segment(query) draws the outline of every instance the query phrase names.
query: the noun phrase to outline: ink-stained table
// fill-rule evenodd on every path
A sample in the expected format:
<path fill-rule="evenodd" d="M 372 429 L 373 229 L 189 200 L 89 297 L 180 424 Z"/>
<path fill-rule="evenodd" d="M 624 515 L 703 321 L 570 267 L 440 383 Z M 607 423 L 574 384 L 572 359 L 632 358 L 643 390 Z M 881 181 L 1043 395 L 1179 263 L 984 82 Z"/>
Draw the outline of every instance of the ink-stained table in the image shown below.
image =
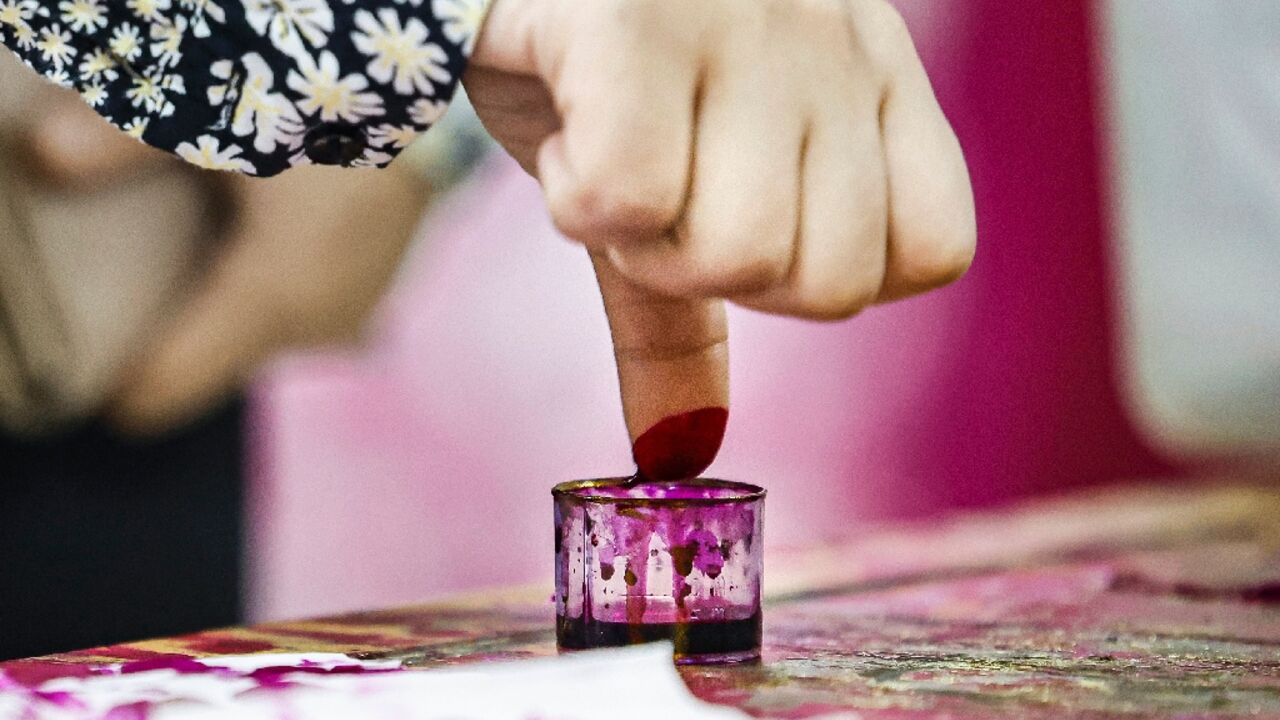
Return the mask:
<path fill-rule="evenodd" d="M 767 558 L 771 600 L 766 612 L 766 655 L 760 665 L 686 668 L 683 676 L 696 695 L 764 717 L 1017 717 L 1280 717 L 1280 486 L 1188 483 L 1176 488 L 1141 486 L 1097 492 L 912 528 L 887 529 L 814 549 L 773 553 Z M 224 630 L 75 652 L 0 665 L 21 682 L 84 672 L 89 664 L 173 653 L 197 656 L 277 650 L 338 651 L 398 656 L 422 668 L 555 653 L 546 591 L 510 591 L 420 607 Z"/>

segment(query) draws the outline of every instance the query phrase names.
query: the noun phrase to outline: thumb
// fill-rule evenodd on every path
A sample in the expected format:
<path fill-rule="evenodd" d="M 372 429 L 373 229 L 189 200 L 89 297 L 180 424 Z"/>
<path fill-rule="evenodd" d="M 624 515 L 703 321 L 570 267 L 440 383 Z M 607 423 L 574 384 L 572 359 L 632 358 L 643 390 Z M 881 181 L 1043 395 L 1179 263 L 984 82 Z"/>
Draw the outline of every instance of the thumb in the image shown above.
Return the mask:
<path fill-rule="evenodd" d="M 593 253 L 592 260 L 610 325 L 626 423 L 633 442 L 633 453 L 640 475 L 660 481 L 696 477 L 712 463 L 720 447 L 727 421 L 729 392 L 727 330 L 724 303 L 719 300 L 689 299 L 658 295 L 633 284 L 620 275 L 604 257 Z"/>

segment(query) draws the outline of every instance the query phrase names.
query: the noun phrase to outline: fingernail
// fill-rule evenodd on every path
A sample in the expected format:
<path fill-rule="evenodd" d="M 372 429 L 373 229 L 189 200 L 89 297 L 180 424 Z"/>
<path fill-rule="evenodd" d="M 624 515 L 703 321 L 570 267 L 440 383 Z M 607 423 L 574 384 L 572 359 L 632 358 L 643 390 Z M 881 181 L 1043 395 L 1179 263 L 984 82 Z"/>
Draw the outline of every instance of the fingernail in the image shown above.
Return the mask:
<path fill-rule="evenodd" d="M 696 477 L 714 461 L 722 442 L 727 421 L 728 409 L 721 407 L 707 407 L 663 419 L 641 435 L 633 444 L 633 456 L 641 476 L 653 480 L 675 480 Z"/>

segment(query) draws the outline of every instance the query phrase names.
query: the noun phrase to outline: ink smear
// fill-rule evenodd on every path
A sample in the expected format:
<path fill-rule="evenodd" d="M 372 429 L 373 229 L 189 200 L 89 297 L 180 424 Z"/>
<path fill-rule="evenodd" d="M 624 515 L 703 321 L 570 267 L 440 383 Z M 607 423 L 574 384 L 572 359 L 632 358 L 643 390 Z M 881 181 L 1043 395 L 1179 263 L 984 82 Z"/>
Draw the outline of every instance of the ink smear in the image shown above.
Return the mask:
<path fill-rule="evenodd" d="M 748 484 L 700 478 L 674 481 L 617 478 L 563 483 L 553 490 L 555 519 L 557 638 L 560 649 L 572 650 L 670 640 L 675 646 L 676 661 L 683 664 L 739 662 L 758 658 L 761 639 L 761 606 L 762 540 L 764 489 Z"/>
<path fill-rule="evenodd" d="M 633 457 L 641 477 L 656 480 L 681 480 L 695 477 L 705 470 L 714 460 L 722 443 L 726 427 L 728 411 L 722 407 L 709 407 L 665 418 L 642 434 L 633 444 Z"/>

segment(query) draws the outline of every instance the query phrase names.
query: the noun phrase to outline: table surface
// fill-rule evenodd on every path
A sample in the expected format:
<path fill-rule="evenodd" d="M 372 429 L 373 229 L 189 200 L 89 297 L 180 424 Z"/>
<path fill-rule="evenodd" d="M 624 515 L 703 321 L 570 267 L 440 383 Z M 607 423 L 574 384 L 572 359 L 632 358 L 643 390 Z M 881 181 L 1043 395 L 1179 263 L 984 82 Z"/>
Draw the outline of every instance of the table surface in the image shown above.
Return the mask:
<path fill-rule="evenodd" d="M 817 547 L 769 554 L 764 660 L 755 665 L 682 668 L 683 676 L 695 695 L 763 717 L 806 718 L 852 711 L 847 717 L 1280 717 L 1280 486 L 1199 482 L 1172 487 L 1139 484 L 912 527 L 887 528 Z M 193 656 L 272 651 L 334 651 L 403 658 L 409 665 L 425 667 L 549 655 L 555 652 L 548 592 L 518 588 L 416 607 L 206 632 L 3 663 L 0 668 L 23 683 L 86 672 L 94 664 L 174 654 Z"/>

